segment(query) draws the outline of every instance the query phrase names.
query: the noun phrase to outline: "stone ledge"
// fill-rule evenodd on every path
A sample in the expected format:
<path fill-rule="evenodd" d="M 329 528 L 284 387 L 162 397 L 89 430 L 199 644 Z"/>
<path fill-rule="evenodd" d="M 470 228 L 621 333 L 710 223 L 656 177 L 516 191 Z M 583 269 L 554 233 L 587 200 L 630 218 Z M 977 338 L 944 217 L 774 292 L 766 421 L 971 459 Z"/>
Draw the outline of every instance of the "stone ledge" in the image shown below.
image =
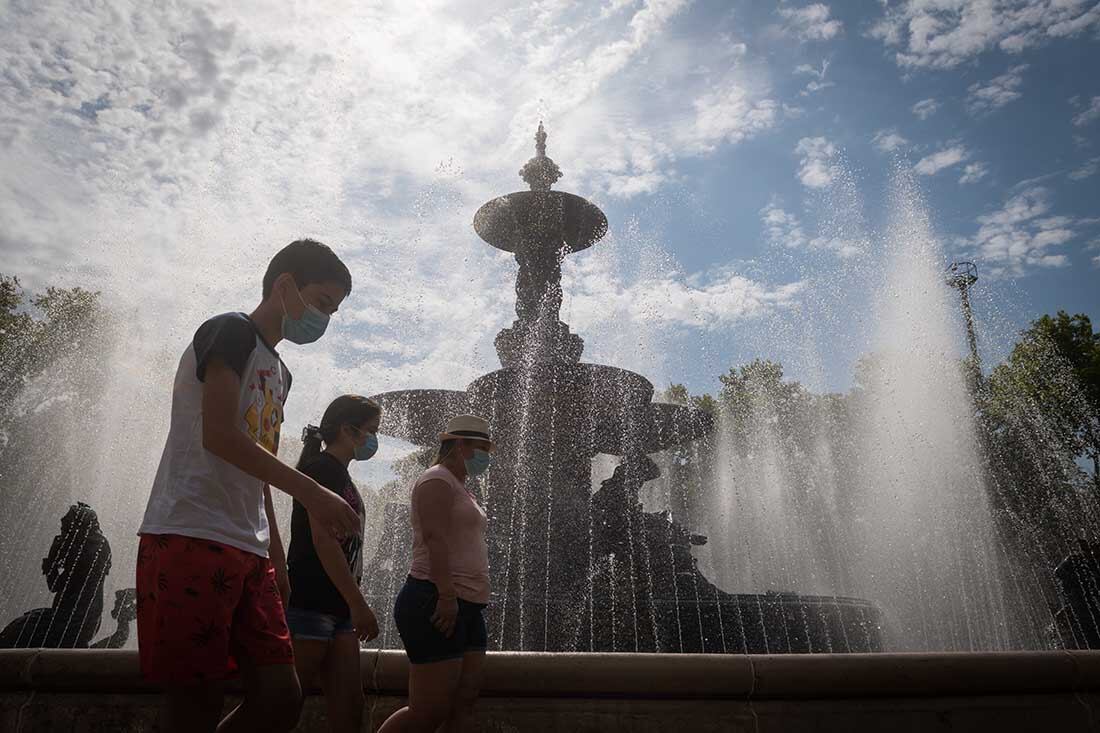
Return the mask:
<path fill-rule="evenodd" d="M 1100 691 L 1100 651 L 880 654 L 854 655 L 745 655 L 490 653 L 482 696 L 488 698 L 631 698 L 683 700 L 809 700 L 890 697 L 1002 696 Z M 136 650 L 0 650 L 0 692 L 153 693 L 157 688 L 141 679 Z M 363 674 L 367 693 L 405 695 L 408 665 L 402 651 L 363 651 Z"/>

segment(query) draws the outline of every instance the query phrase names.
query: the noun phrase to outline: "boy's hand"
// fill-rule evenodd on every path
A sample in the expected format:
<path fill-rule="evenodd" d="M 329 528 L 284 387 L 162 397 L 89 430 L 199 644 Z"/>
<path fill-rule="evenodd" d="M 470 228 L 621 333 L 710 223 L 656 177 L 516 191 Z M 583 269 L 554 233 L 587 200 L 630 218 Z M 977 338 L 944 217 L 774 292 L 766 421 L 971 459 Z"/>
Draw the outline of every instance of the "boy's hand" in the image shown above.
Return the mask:
<path fill-rule="evenodd" d="M 350 609 L 351 613 L 351 621 L 355 629 L 359 639 L 363 641 L 370 641 L 377 637 L 379 633 L 378 623 L 374 613 L 364 599 L 360 598 L 360 602 L 352 605 Z"/>
<path fill-rule="evenodd" d="M 341 542 L 344 537 L 360 535 L 361 527 L 359 515 L 338 495 L 311 480 L 314 488 L 302 502 L 310 516 L 311 524 L 320 528 Z"/>

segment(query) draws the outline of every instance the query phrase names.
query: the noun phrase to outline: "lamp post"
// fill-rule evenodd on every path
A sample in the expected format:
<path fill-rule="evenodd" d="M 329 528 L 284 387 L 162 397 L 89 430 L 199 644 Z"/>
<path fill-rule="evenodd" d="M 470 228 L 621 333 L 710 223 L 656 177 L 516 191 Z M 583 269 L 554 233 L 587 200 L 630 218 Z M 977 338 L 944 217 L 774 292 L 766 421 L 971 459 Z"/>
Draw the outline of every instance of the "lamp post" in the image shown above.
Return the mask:
<path fill-rule="evenodd" d="M 949 286 L 957 289 L 960 293 L 962 308 L 970 352 L 971 369 L 975 387 L 980 384 L 981 372 L 981 365 L 977 345 L 969 294 L 969 290 L 978 279 L 976 263 L 968 261 L 955 261 L 949 266 L 946 281 Z"/>

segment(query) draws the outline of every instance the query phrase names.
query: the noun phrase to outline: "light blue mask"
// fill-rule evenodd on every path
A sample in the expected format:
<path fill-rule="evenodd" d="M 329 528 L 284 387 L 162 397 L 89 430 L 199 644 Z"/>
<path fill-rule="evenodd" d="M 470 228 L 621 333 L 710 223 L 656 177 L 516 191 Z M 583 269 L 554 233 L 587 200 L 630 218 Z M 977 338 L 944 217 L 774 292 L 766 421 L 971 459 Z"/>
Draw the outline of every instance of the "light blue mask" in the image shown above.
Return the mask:
<path fill-rule="evenodd" d="M 378 437 L 374 434 L 368 433 L 367 439 L 365 443 L 361 445 L 356 445 L 354 453 L 355 459 L 359 461 L 366 461 L 373 457 L 377 451 L 379 446 Z"/>
<path fill-rule="evenodd" d="M 464 461 L 467 474 L 471 476 L 476 476 L 488 469 L 492 461 L 490 453 L 480 449 L 475 449 L 473 456 Z"/>
<path fill-rule="evenodd" d="M 285 339 L 293 343 L 301 345 L 312 343 L 318 340 L 325 333 L 330 317 L 312 305 L 306 303 L 301 297 L 300 291 L 296 290 L 297 295 L 305 306 L 305 310 L 300 318 L 296 319 L 290 317 L 282 300 L 284 315 L 282 323 L 282 334 Z"/>

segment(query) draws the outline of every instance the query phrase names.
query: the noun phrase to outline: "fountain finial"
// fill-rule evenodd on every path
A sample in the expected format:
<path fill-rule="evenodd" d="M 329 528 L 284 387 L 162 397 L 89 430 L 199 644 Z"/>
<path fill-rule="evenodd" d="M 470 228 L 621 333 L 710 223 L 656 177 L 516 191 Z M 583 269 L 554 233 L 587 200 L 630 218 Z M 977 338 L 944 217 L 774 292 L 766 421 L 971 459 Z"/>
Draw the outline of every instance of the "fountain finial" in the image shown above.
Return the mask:
<path fill-rule="evenodd" d="M 540 120 L 535 138 L 536 142 L 536 155 L 539 157 L 546 157 L 546 144 L 547 134 L 544 128 L 543 122 Z"/>
<path fill-rule="evenodd" d="M 519 173 L 523 180 L 529 184 L 531 191 L 549 191 L 551 187 L 562 175 L 561 170 L 553 160 L 546 156 L 546 140 L 548 136 L 541 120 L 535 136 L 536 146 L 536 155 L 526 163 Z"/>

